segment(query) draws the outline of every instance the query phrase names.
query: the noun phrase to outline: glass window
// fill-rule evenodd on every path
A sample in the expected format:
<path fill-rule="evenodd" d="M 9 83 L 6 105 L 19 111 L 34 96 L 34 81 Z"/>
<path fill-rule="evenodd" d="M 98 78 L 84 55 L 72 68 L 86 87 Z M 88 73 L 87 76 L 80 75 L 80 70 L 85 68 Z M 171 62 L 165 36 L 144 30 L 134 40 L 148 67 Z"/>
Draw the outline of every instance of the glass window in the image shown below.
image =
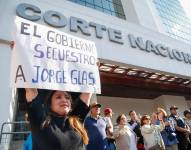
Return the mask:
<path fill-rule="evenodd" d="M 109 1 L 105 0 L 102 0 L 103 8 L 110 10 L 110 5 Z"/>
<path fill-rule="evenodd" d="M 95 0 L 94 4 L 97 6 L 102 7 L 102 0 Z"/>
<path fill-rule="evenodd" d="M 99 11 L 101 11 L 107 14 L 108 14 L 124 19 L 126 19 L 125 16 L 121 1 L 122 0 L 69 0 L 69 1 L 77 3 L 81 5 L 95 9 Z"/>
<path fill-rule="evenodd" d="M 187 42 L 191 43 L 191 37 L 190 39 L 191 32 L 191 28 L 190 30 L 191 25 L 190 21 L 191 22 L 184 11 L 184 10 L 180 2 L 180 0 L 153 0 L 153 2 L 155 6 L 157 11 L 158 11 L 162 21 L 165 27 L 165 29 L 169 36 L 170 36 L 177 39 L 183 40 L 186 42 Z"/>
<path fill-rule="evenodd" d="M 86 0 L 87 3 L 92 4 L 94 0 Z"/>

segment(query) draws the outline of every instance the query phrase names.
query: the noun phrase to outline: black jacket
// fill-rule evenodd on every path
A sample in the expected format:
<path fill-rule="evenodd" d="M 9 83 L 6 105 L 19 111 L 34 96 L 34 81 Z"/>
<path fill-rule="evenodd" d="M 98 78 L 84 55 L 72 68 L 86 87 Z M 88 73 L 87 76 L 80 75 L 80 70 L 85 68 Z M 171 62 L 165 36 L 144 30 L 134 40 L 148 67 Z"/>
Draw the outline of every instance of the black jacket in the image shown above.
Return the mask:
<path fill-rule="evenodd" d="M 141 131 L 140 127 L 141 129 L 140 123 L 137 122 L 137 124 L 133 130 L 133 131 L 136 133 L 137 137 L 139 137 L 138 143 L 142 143 L 143 144 L 144 143 L 142 133 L 141 135 Z M 128 123 L 132 126 L 134 123 L 134 121 L 130 120 Z"/>
<path fill-rule="evenodd" d="M 84 149 L 82 139 L 78 133 L 70 126 L 68 117 L 61 117 L 51 116 L 51 120 L 50 124 L 46 127 L 42 128 L 42 124 L 46 118 L 47 117 L 46 108 L 43 103 L 42 100 L 41 101 L 37 95 L 37 98 L 32 101 L 32 102 L 28 103 L 28 109 L 29 119 L 31 126 L 32 130 L 33 150 L 80 150 Z M 79 119 L 83 122 L 86 116 L 89 111 L 89 107 L 82 101 L 78 98 L 76 101 L 75 107 L 73 108 L 72 115 L 75 115 L 79 117 Z"/>

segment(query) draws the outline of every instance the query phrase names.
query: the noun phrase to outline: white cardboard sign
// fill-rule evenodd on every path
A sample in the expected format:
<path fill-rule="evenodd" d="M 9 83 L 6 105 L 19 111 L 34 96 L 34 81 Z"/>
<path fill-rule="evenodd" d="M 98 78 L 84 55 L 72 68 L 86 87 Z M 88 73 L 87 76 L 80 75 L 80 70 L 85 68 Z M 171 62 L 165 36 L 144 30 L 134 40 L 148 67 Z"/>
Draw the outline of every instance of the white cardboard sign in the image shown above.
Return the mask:
<path fill-rule="evenodd" d="M 23 19 L 19 17 L 16 17 L 15 22 L 15 30 L 16 32 L 14 36 L 15 43 L 15 47 L 12 51 L 11 76 L 11 86 L 19 88 L 35 88 L 48 89 L 68 91 L 81 92 L 101 93 L 100 84 L 100 79 L 99 72 L 98 68 L 96 64 L 97 60 L 97 52 L 96 48 L 95 43 L 81 38 L 76 37 L 47 26 L 37 24 L 33 22 Z"/>

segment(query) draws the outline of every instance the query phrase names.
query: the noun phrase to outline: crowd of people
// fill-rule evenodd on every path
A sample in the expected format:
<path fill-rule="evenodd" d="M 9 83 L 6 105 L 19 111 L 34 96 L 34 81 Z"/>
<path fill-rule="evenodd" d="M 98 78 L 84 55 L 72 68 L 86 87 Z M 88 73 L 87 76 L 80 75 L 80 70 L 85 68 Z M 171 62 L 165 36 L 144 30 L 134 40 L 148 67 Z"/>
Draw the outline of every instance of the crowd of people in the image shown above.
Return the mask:
<path fill-rule="evenodd" d="M 105 117 L 100 115 L 101 104 L 93 104 L 90 110 L 91 112 L 90 117 L 94 124 L 90 124 L 85 122 L 85 126 L 87 130 L 91 143 L 88 143 L 87 150 L 148 150 L 191 150 L 191 141 L 190 143 L 191 135 L 191 110 L 185 110 L 183 115 L 186 117 L 182 118 L 178 113 L 178 107 L 174 106 L 170 106 L 170 114 L 169 116 L 163 108 L 159 108 L 149 116 L 147 113 L 139 117 L 134 110 L 130 110 L 128 115 L 122 114 L 119 115 L 116 120 L 116 124 L 112 125 L 111 123 L 112 113 L 112 109 L 107 107 L 104 111 Z M 95 111 L 97 115 L 95 118 Z M 102 124 L 99 122 L 102 121 Z M 103 130 L 106 129 L 106 132 Z M 91 147 L 88 146 L 91 145 Z"/>
<path fill-rule="evenodd" d="M 116 123 L 112 123 L 113 112 L 111 108 L 104 108 L 104 116 L 101 115 L 101 104 L 95 102 L 90 105 L 91 93 L 82 93 L 76 96 L 73 92 L 49 90 L 46 95 L 46 97 L 40 97 L 38 93 L 38 89 L 26 89 L 27 110 L 31 128 L 31 133 L 29 137 L 30 141 L 26 140 L 23 149 L 27 150 L 26 146 L 34 150 L 112 150 L 191 150 L 191 141 L 190 143 L 191 135 L 191 110 L 184 110 L 184 118 L 180 117 L 178 113 L 178 107 L 174 106 L 170 106 L 170 115 L 168 115 L 164 109 L 158 108 L 152 115 L 144 114 L 142 116 L 138 116 L 134 110 L 130 110 L 128 114 L 124 113 L 117 116 Z"/>

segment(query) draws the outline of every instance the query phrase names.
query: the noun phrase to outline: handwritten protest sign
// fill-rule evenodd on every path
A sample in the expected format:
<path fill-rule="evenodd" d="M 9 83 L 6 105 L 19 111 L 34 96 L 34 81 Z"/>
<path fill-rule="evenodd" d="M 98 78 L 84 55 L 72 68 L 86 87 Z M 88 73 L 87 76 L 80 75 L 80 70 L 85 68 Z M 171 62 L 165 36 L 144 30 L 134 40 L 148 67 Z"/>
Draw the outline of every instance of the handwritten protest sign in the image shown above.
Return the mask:
<path fill-rule="evenodd" d="M 16 45 L 12 52 L 11 75 L 11 86 L 19 88 L 39 88 L 46 89 L 63 90 L 79 92 L 89 92 L 100 93 L 100 80 L 98 68 L 96 64 L 97 60 L 97 53 L 95 43 L 87 40 L 70 35 L 60 31 L 53 28 L 42 25 L 17 17 L 16 16 L 15 23 L 15 30 L 16 32 L 14 36 Z"/>

